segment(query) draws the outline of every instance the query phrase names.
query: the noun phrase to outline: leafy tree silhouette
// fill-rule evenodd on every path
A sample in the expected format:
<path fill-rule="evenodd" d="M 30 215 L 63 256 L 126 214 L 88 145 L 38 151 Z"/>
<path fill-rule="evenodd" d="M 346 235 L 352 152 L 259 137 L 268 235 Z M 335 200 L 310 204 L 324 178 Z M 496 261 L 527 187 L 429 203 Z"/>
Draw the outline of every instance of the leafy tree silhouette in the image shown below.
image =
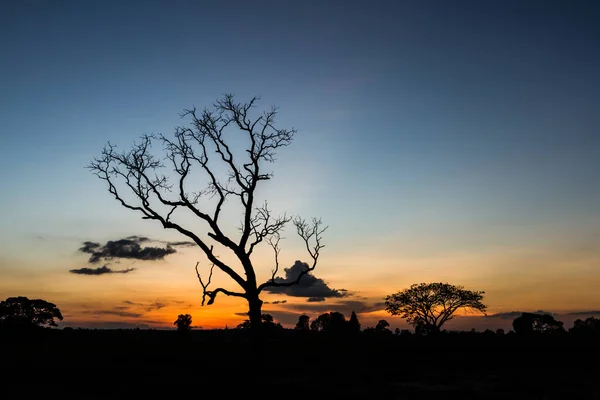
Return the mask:
<path fill-rule="evenodd" d="M 275 331 L 283 330 L 283 326 L 279 323 L 275 323 L 273 316 L 265 313 L 261 315 L 262 323 L 262 329 L 265 334 L 277 332 Z M 237 326 L 238 329 L 245 330 L 251 329 L 252 327 L 250 320 L 245 320 Z"/>
<path fill-rule="evenodd" d="M 563 322 L 555 320 L 553 316 L 549 314 L 541 314 L 524 312 L 518 317 L 513 320 L 513 328 L 516 334 L 523 336 L 531 335 L 536 333 L 543 334 L 564 332 Z"/>
<path fill-rule="evenodd" d="M 584 320 L 578 319 L 574 321 L 574 325 L 569 329 L 569 333 L 580 335 L 595 336 L 600 335 L 600 319 L 592 316 Z"/>
<path fill-rule="evenodd" d="M 385 333 L 385 334 L 389 333 L 389 334 L 393 333 L 388 329 L 390 325 L 388 321 L 384 320 L 379 320 L 376 326 L 375 327 L 376 332 L 381 333 Z"/>
<path fill-rule="evenodd" d="M 180 314 L 176 320 L 174 321 L 174 325 L 176 325 L 178 331 L 182 333 L 191 331 L 192 320 L 192 316 L 189 314 Z"/>
<path fill-rule="evenodd" d="M 441 328 L 445 323 L 453 318 L 453 314 L 459 309 L 474 310 L 485 312 L 487 307 L 482 301 L 484 292 L 466 290 L 461 286 L 457 286 L 446 283 L 421 283 L 411 285 L 409 288 L 388 296 L 385 298 L 386 311 L 393 315 L 398 315 L 406 319 L 408 323 L 414 326 L 416 333 L 427 334 L 440 332 Z"/>
<path fill-rule="evenodd" d="M 17 328 L 40 327 L 45 326 L 56 327 L 57 325 L 54 319 L 63 320 L 63 316 L 56 305 L 47 301 L 39 299 L 30 299 L 26 297 L 21 296 L 17 297 L 10 297 L 0 303 L 0 326 L 13 329 Z"/>
<path fill-rule="evenodd" d="M 300 331 L 308 331 L 310 328 L 309 323 L 310 319 L 311 318 L 307 315 L 303 315 L 305 314 L 299 316 L 298 322 L 296 323 L 295 330 Z"/>
<path fill-rule="evenodd" d="M 337 334 L 344 333 L 348 332 L 348 323 L 345 317 L 342 313 L 338 312 L 330 312 L 322 314 L 316 319 L 311 323 L 310 327 L 312 331 L 317 331 Z"/>
<path fill-rule="evenodd" d="M 275 162 L 277 150 L 291 144 L 296 130 L 275 127 L 276 107 L 252 117 L 252 112 L 259 98 L 254 96 L 248 103 L 237 103 L 232 94 L 226 94 L 213 104 L 212 109 L 206 108 L 200 112 L 193 108 L 185 111 L 180 115 L 191 119 L 190 125 L 176 128 L 173 139 L 161 135 L 144 135 L 129 151 L 121 152 L 110 141 L 104 148 L 100 157 L 94 159 L 87 167 L 107 184 L 109 193 L 124 207 L 140 213 L 143 219 L 155 220 L 166 229 L 172 229 L 193 240 L 202 251 L 210 263 L 208 277 L 202 278 L 196 262 L 196 273 L 203 290 L 202 305 L 212 305 L 218 293 L 247 300 L 249 321 L 252 327 L 259 329 L 262 323 L 262 307 L 261 292 L 267 287 L 285 287 L 297 284 L 305 274 L 315 269 L 322 247 L 322 235 L 325 230 L 320 219 L 314 218 L 309 222 L 299 217 L 275 216 L 266 202 L 257 206 L 256 192 L 263 182 L 271 179 L 273 174 L 265 170 L 265 164 Z M 281 234 L 290 220 L 303 240 L 312 262 L 291 281 L 276 280 Z M 260 283 L 251 257 L 256 247 L 264 242 L 271 246 L 274 253 L 274 268 L 271 277 Z M 236 237 L 222 216 L 226 205 L 238 205 L 241 224 Z M 211 278 L 215 267 L 229 277 L 240 288 L 239 292 L 223 287 L 211 288 Z M 232 252 L 244 270 L 242 275 L 219 257 L 218 250 Z M 190 186 L 199 181 L 196 173 L 203 174 L 208 183 L 203 189 Z M 163 145 L 163 156 L 158 156 L 152 152 L 152 146 L 156 141 Z M 236 132 L 246 137 L 247 149 L 239 148 L 240 139 L 230 135 Z M 208 228 L 207 237 L 198 233 L 205 231 L 197 226 L 198 221 Z M 163 160 L 167 160 L 171 172 L 165 174 Z"/>

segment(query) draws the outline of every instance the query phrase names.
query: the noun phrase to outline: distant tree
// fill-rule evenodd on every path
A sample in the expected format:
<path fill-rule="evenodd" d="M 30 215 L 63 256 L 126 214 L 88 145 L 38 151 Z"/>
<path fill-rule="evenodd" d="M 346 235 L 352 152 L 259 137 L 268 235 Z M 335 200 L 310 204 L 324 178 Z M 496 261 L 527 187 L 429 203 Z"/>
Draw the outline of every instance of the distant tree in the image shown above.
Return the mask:
<path fill-rule="evenodd" d="M 389 328 L 390 324 L 385 320 L 379 320 L 375 327 L 369 327 L 364 329 L 363 334 L 370 336 L 374 336 L 378 337 L 385 336 L 389 336 L 393 335 L 392 331 Z M 396 334 L 400 334 L 400 331 L 397 327 Z"/>
<path fill-rule="evenodd" d="M 57 327 L 55 320 L 63 320 L 63 316 L 56 305 L 47 301 L 39 299 L 30 299 L 26 297 L 21 296 L 17 297 L 10 297 L 0 303 L 0 325 L 6 327 L 10 328 L 34 326 L 42 326 Z"/>
<path fill-rule="evenodd" d="M 268 333 L 276 329 L 283 329 L 282 325 L 274 322 L 273 316 L 269 314 L 262 314 L 261 316 L 262 326 L 267 334 Z M 237 326 L 238 329 L 251 329 L 252 325 L 249 319 L 244 321 Z"/>
<path fill-rule="evenodd" d="M 403 337 L 412 336 L 412 332 L 408 329 L 405 329 L 399 330 L 399 328 L 396 328 L 396 332 L 397 336 L 398 334 Z"/>
<path fill-rule="evenodd" d="M 504 329 L 500 328 L 499 328 L 495 331 L 496 335 L 500 335 L 499 336 L 506 334 L 505 333 Z"/>
<path fill-rule="evenodd" d="M 388 329 L 390 325 L 388 321 L 381 319 L 383 320 L 379 320 L 375 327 L 375 330 L 380 333 L 387 333 L 387 332 L 391 333 L 392 332 Z"/>
<path fill-rule="evenodd" d="M 348 322 L 348 330 L 355 333 L 360 332 L 361 326 L 356 313 L 354 312 L 356 311 L 352 311 L 350 318 Z"/>
<path fill-rule="evenodd" d="M 400 316 L 422 333 L 432 333 L 439 332 L 444 323 L 452 319 L 455 312 L 459 309 L 473 310 L 485 312 L 488 307 L 482 303 L 484 292 L 466 290 L 461 286 L 456 286 L 445 283 L 422 283 L 411 285 L 410 288 L 385 297 L 386 311 L 393 315 Z"/>
<path fill-rule="evenodd" d="M 124 207 L 142 214 L 142 218 L 156 221 L 166 229 L 172 229 L 189 238 L 201 249 L 210 264 L 208 277 L 202 278 L 196 262 L 196 273 L 203 290 L 202 305 L 212 305 L 218 293 L 245 299 L 248 304 L 248 315 L 251 326 L 259 329 L 262 323 L 262 307 L 261 292 L 270 287 L 288 287 L 299 283 L 302 277 L 315 269 L 322 247 L 322 235 L 325 230 L 320 219 L 313 218 L 311 223 L 299 217 L 275 216 L 266 202 L 258 204 L 258 188 L 272 178 L 272 173 L 265 170 L 265 165 L 274 162 L 278 150 L 291 144 L 297 130 L 277 128 L 275 122 L 277 111 L 275 107 L 253 116 L 258 96 L 245 103 L 237 103 L 232 94 L 226 94 L 209 108 L 184 110 L 181 116 L 191 119 L 189 126 L 176 127 L 173 139 L 162 135 L 145 135 L 129 151 L 121 152 L 109 141 L 99 157 L 94 159 L 87 167 L 107 184 L 109 193 Z M 277 279 L 280 235 L 290 220 L 303 241 L 311 259 L 310 264 L 293 279 L 285 280 Z M 260 283 L 252 258 L 253 251 L 264 241 L 274 250 L 274 270 L 269 278 Z M 215 267 L 226 275 L 240 288 L 236 291 L 223 287 L 210 288 L 213 271 Z M 238 207 L 237 215 L 242 220 L 236 236 L 222 217 L 226 206 Z M 239 272 L 218 255 L 220 250 L 230 252 L 239 262 L 244 273 Z M 163 145 L 162 154 L 156 155 L 151 148 L 157 142 Z M 193 187 L 199 182 L 207 182 L 205 187 Z M 198 228 L 198 221 L 206 228 Z M 247 143 L 245 149 L 239 143 Z"/>
<path fill-rule="evenodd" d="M 347 321 L 342 313 L 336 312 L 328 312 L 320 315 L 317 319 L 313 320 L 310 326 L 312 331 L 319 331 L 331 333 L 344 333 L 348 331 Z"/>
<path fill-rule="evenodd" d="M 295 330 L 304 331 L 308 331 L 310 328 L 309 324 L 310 318 L 308 315 L 300 315 L 297 323 L 295 327 Z"/>
<path fill-rule="evenodd" d="M 272 332 L 283 329 L 283 326 L 279 323 L 275 322 L 274 318 L 272 315 L 268 314 L 263 314 L 262 317 L 262 322 L 264 327 L 268 332 Z"/>
<path fill-rule="evenodd" d="M 564 331 L 563 322 L 555 320 L 553 316 L 549 314 L 543 314 L 523 312 L 520 316 L 514 319 L 512 325 L 516 334 L 523 336 L 530 335 L 536 333 L 546 334 L 551 333 L 556 333 Z"/>
<path fill-rule="evenodd" d="M 569 333 L 585 335 L 594 336 L 600 335 L 600 319 L 592 316 L 584 320 L 578 319 L 574 322 L 574 326 L 569 329 Z"/>
<path fill-rule="evenodd" d="M 176 320 L 174 321 L 174 325 L 176 325 L 177 329 L 177 331 L 182 332 L 187 332 L 191 330 L 192 318 L 193 317 L 189 314 L 180 314 Z"/>

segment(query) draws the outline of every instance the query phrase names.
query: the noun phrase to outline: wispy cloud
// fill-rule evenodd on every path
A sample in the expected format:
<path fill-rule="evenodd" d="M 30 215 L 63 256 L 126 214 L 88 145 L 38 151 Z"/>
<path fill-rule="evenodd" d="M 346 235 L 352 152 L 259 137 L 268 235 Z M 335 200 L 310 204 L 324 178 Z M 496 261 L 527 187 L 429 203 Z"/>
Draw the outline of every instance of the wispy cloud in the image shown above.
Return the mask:
<path fill-rule="evenodd" d="M 165 248 L 148 246 L 142 248 L 142 243 L 149 242 L 150 238 L 139 236 L 130 236 L 123 239 L 107 241 L 103 246 L 97 242 L 87 241 L 83 242 L 83 246 L 79 248 L 80 252 L 90 254 L 89 263 L 96 263 L 102 260 L 107 261 L 124 258 L 128 259 L 145 260 L 161 260 L 166 256 L 177 252 L 172 245 L 167 244 Z M 180 245 L 186 242 L 172 242 Z"/>
<path fill-rule="evenodd" d="M 105 265 L 105 266 L 97 268 L 88 268 L 72 269 L 68 271 L 74 274 L 85 275 L 94 275 L 98 276 L 99 275 L 119 273 L 120 274 L 125 274 L 131 272 L 135 270 L 135 268 L 131 268 L 120 270 L 114 270 L 110 268 Z"/>
<path fill-rule="evenodd" d="M 88 312 L 89 314 L 104 315 L 113 315 L 122 317 L 137 318 L 142 317 L 143 314 L 129 311 L 114 309 L 112 310 L 93 310 Z"/>

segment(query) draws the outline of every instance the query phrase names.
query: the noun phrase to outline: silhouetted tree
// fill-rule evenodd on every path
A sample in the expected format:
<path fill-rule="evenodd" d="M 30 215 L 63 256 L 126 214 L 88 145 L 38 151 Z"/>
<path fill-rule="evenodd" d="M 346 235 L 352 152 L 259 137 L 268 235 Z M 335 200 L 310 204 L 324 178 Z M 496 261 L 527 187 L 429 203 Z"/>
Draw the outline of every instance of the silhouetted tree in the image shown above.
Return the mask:
<path fill-rule="evenodd" d="M 269 314 L 262 314 L 261 317 L 262 326 L 267 333 L 272 332 L 276 330 L 283 329 L 282 325 L 274 322 L 273 316 Z M 252 326 L 250 320 L 246 320 L 237 326 L 238 329 L 250 329 Z"/>
<path fill-rule="evenodd" d="M 339 312 L 328 312 L 320 315 L 317 319 L 313 320 L 310 326 L 312 331 L 318 331 L 338 334 L 339 333 L 347 332 L 348 330 L 347 322 L 344 315 Z"/>
<path fill-rule="evenodd" d="M 304 331 L 308 331 L 310 328 L 309 324 L 310 318 L 308 315 L 300 315 L 297 323 L 295 327 L 295 330 Z"/>
<path fill-rule="evenodd" d="M 46 326 L 56 327 L 57 325 L 54 319 L 63 320 L 63 316 L 58 308 L 55 304 L 39 299 L 30 299 L 26 297 L 21 296 L 17 297 L 10 297 L 0 303 L 0 325 L 5 327 L 12 328 L 34 326 Z"/>
<path fill-rule="evenodd" d="M 466 290 L 461 286 L 456 286 L 445 283 L 422 283 L 410 285 L 410 288 L 385 297 L 386 311 L 393 315 L 398 315 L 407 320 L 407 322 L 415 327 L 415 331 L 426 334 L 439 332 L 444 323 L 453 318 L 453 314 L 460 308 L 485 312 L 487 308 L 482 302 L 484 292 Z"/>
<path fill-rule="evenodd" d="M 376 332 L 381 333 L 388 333 L 389 331 L 390 335 L 392 332 L 388 329 L 390 325 L 387 320 L 379 320 L 376 326 L 375 327 Z"/>
<path fill-rule="evenodd" d="M 581 335 L 595 336 L 600 335 L 600 319 L 592 316 L 584 320 L 578 319 L 574 321 L 574 325 L 569 329 L 569 333 Z"/>
<path fill-rule="evenodd" d="M 189 314 L 180 314 L 174 323 L 177 327 L 177 331 L 182 332 L 187 332 L 191 330 L 192 318 L 193 317 Z"/>
<path fill-rule="evenodd" d="M 355 333 L 360 332 L 361 326 L 361 325 L 355 312 L 356 311 L 352 311 L 351 316 L 348 322 L 348 330 L 353 333 Z"/>
<path fill-rule="evenodd" d="M 290 145 L 297 130 L 275 128 L 276 107 L 252 117 L 252 111 L 258 98 L 254 97 L 247 103 L 236 103 L 232 94 L 227 94 L 214 103 L 212 109 L 206 108 L 199 113 L 196 109 L 184 110 L 181 116 L 191 118 L 190 125 L 176 128 L 173 140 L 161 135 L 145 135 L 128 151 L 120 152 L 109 141 L 98 158 L 89 163 L 88 168 L 107 183 L 109 192 L 122 206 L 141 213 L 143 219 L 156 220 L 166 229 L 173 229 L 193 240 L 206 256 L 210 264 L 208 277 L 203 280 L 196 264 L 196 273 L 203 290 L 202 304 L 212 305 L 218 293 L 247 299 L 249 320 L 253 327 L 260 328 L 263 302 L 259 297 L 264 288 L 290 286 L 298 283 L 304 275 L 315 269 L 322 245 L 322 235 L 325 230 L 320 219 L 313 218 L 310 223 L 300 217 L 274 216 L 266 201 L 257 207 L 257 188 L 273 174 L 264 170 L 265 164 L 274 162 L 277 149 Z M 280 235 L 286 225 L 291 220 L 313 261 L 292 280 L 277 280 Z M 263 242 L 269 243 L 274 252 L 274 269 L 269 279 L 260 284 L 251 256 L 256 247 Z M 231 198 L 239 208 L 241 220 L 239 235 L 233 236 L 222 215 Z M 237 291 L 222 287 L 211 289 L 211 278 L 215 267 L 231 278 L 241 290 Z M 237 259 L 243 270 L 242 275 L 220 257 L 215 246 L 231 252 Z M 154 142 L 163 144 L 163 156 L 158 156 L 151 151 Z M 203 174 L 208 184 L 203 188 L 192 187 L 199 181 L 196 172 Z M 201 235 L 205 228 L 198 228 L 197 222 L 203 223 L 208 229 L 207 236 Z M 172 168 L 165 174 L 163 160 Z M 245 149 L 238 148 L 244 139 L 248 145 Z M 243 137 L 230 137 L 234 130 Z"/>
<path fill-rule="evenodd" d="M 518 317 L 514 319 L 512 324 L 515 333 L 522 336 L 526 335 L 530 335 L 534 333 L 540 333 L 544 334 L 551 333 L 555 333 L 564 331 L 563 322 L 555 320 L 553 316 L 549 314 L 530 313 L 524 312 Z"/>

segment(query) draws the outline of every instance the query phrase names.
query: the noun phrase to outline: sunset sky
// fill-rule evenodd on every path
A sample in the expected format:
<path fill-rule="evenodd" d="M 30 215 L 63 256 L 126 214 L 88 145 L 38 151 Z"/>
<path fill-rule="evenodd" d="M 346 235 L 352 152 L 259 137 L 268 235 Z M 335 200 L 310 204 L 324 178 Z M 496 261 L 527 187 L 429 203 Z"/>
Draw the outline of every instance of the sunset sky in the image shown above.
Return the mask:
<path fill-rule="evenodd" d="M 212 306 L 201 306 L 202 289 L 193 270 L 197 261 L 205 275 L 210 265 L 198 247 L 173 245 L 170 252 L 153 252 L 155 260 L 142 260 L 143 247 L 162 247 L 188 239 L 122 207 L 108 192 L 106 184 L 85 168 L 108 141 L 126 150 L 144 133 L 172 135 L 175 126 L 189 123 L 178 115 L 184 108 L 209 106 L 224 93 L 233 93 L 240 102 L 260 95 L 257 112 L 279 106 L 277 126 L 298 129 L 292 145 L 279 151 L 277 161 L 267 166 L 275 175 L 258 190 L 275 212 L 321 218 L 328 228 L 323 237 L 324 248 L 312 281 L 324 299 L 266 293 L 264 310 L 285 326 L 292 327 L 303 312 L 314 318 L 326 311 L 357 312 L 364 328 L 386 318 L 392 328 L 408 326 L 383 310 L 384 297 L 419 282 L 446 282 L 485 292 L 488 316 L 459 316 L 447 326 L 454 329 L 510 328 L 515 312 L 543 310 L 557 314 L 568 329 L 576 316 L 600 314 L 600 3 L 596 1 L 156 1 L 18 1 L 0 3 L 0 159 L 2 190 L 0 206 L 0 300 L 17 295 L 53 301 L 65 315 L 61 326 L 105 328 L 122 327 L 171 327 L 178 314 L 191 313 L 194 325 L 207 329 L 235 326 L 245 320 L 246 302 L 220 295 Z M 280 263 L 283 270 L 309 258 L 291 224 L 284 235 Z M 141 246 L 132 258 L 102 258 L 113 253 L 107 243 L 126 238 Z M 271 249 L 265 245 L 254 255 L 254 264 L 264 281 L 274 266 Z M 224 274 L 214 275 L 215 285 L 238 289 Z M 234 230 L 240 217 L 232 214 L 226 220 Z M 193 221 L 189 223 L 204 234 L 208 228 Z"/>

